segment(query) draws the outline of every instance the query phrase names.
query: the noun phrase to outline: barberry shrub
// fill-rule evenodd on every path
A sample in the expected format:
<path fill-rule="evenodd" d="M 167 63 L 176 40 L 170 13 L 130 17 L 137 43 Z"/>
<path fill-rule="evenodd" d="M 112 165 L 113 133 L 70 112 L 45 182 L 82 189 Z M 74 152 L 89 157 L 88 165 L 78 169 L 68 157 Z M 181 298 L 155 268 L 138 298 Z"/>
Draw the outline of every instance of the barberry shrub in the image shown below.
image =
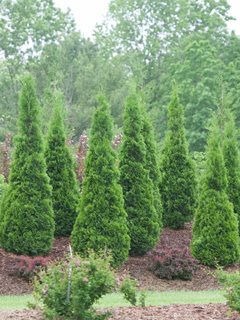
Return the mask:
<path fill-rule="evenodd" d="M 140 112 L 139 97 L 135 94 L 133 94 L 127 98 L 125 109 L 123 131 L 123 140 L 120 152 L 120 179 L 123 190 L 125 207 L 128 215 L 128 223 L 131 241 L 130 250 L 130 255 L 144 255 L 149 249 L 153 248 L 159 238 L 160 229 L 159 222 L 159 217 L 155 209 L 154 196 L 154 185 L 149 176 L 149 170 L 147 169 L 146 154 L 146 147 L 142 132 L 142 118 Z"/>
<path fill-rule="evenodd" d="M 36 302 L 36 304 L 42 306 L 45 316 L 50 319 L 69 319 L 73 320 L 84 319 L 99 320 L 107 318 L 107 314 L 99 314 L 94 310 L 93 305 L 104 295 L 112 291 L 115 285 L 115 279 L 110 267 L 109 259 L 105 258 L 100 258 L 91 253 L 88 259 L 83 259 L 78 256 L 50 265 L 47 269 L 40 272 L 34 286 L 35 288 L 34 295 Z"/>
<path fill-rule="evenodd" d="M 22 90 L 20 98 L 20 104 L 18 128 L 18 135 L 15 140 L 15 148 L 10 175 L 9 185 L 3 199 L 1 207 L 0 236 L 0 240 L 2 247 L 11 252 L 30 256 L 45 255 L 50 251 L 52 244 L 54 233 L 54 222 L 51 195 L 51 189 L 46 171 L 46 165 L 44 157 L 44 152 L 43 141 L 39 116 L 39 106 L 36 95 L 33 81 L 30 76 L 26 76 L 23 80 L 22 85 Z"/>
<path fill-rule="evenodd" d="M 197 193 L 197 186 L 195 172 L 195 168 L 188 151 L 188 147 L 185 135 L 184 122 L 183 108 L 180 103 L 176 87 L 175 87 L 168 109 L 168 130 L 166 135 L 162 152 L 160 166 L 161 174 L 160 193 L 162 198 L 163 212 L 163 225 L 175 229 L 180 229 L 184 227 L 184 223 L 191 220 L 195 212 Z"/>
<path fill-rule="evenodd" d="M 55 222 L 55 236 L 68 236 L 71 234 L 77 215 L 77 207 L 79 203 L 80 194 L 79 191 L 74 166 L 73 158 L 69 149 L 66 143 L 66 137 L 63 118 L 61 102 L 59 96 L 56 100 L 56 104 L 48 135 L 46 148 L 45 151 L 45 155 L 47 167 L 47 173 L 50 179 L 50 183 L 52 187 L 52 199 Z"/>
<path fill-rule="evenodd" d="M 166 279 L 170 280 L 175 279 L 187 280 L 191 280 L 194 273 L 197 267 L 197 263 L 195 259 L 191 255 L 188 247 L 183 248 L 175 248 L 161 249 L 155 250 L 150 254 L 151 261 L 151 265 L 150 269 L 156 276 L 162 279 Z"/>
<path fill-rule="evenodd" d="M 20 255 L 21 256 L 16 256 L 14 257 L 14 261 L 12 263 L 12 269 L 11 274 L 24 278 L 27 280 L 33 280 L 34 276 L 41 270 L 44 268 L 46 268 L 48 263 L 49 263 L 49 259 L 46 257 L 39 256 L 33 257 L 26 256 Z"/>
<path fill-rule="evenodd" d="M 116 162 L 116 157 L 115 152 L 112 147 L 112 121 L 110 116 L 109 107 L 104 98 L 100 96 L 99 101 L 99 105 L 96 110 L 93 120 L 89 145 L 89 149 L 86 160 L 85 174 L 83 182 L 82 193 L 78 216 L 71 237 L 74 251 L 82 255 L 87 255 L 89 248 L 97 252 L 104 250 L 111 251 L 112 259 L 112 265 L 117 266 L 121 264 L 127 259 L 129 250 L 130 240 L 128 233 L 127 220 L 127 215 L 124 206 L 122 189 L 119 182 L 119 173 Z"/>
<path fill-rule="evenodd" d="M 198 206 L 194 220 L 193 229 L 193 235 L 191 247 L 193 256 L 204 264 L 211 266 L 219 265 L 222 266 L 229 265 L 237 261 L 239 257 L 239 245 L 238 224 L 237 217 L 233 210 L 233 204 L 228 200 L 227 189 L 227 177 L 221 145 L 221 136 L 216 117 L 213 118 L 211 132 L 209 136 L 206 155 L 206 163 L 202 187 Z"/>

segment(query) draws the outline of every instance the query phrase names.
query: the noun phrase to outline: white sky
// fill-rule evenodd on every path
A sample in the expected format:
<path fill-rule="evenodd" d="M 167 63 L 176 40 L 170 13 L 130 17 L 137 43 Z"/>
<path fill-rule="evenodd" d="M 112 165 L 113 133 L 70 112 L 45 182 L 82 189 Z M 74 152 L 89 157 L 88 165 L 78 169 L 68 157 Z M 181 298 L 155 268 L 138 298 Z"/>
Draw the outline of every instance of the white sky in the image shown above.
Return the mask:
<path fill-rule="evenodd" d="M 101 22 L 104 16 L 107 12 L 108 6 L 110 0 L 54 0 L 57 6 L 64 10 L 70 8 L 77 23 L 78 27 L 83 35 L 87 37 L 90 37 L 94 28 L 96 24 Z M 229 28 L 235 30 L 237 34 L 240 34 L 240 0 L 227 0 L 232 7 L 230 12 L 232 16 L 233 16 L 238 20 L 229 24 Z"/>

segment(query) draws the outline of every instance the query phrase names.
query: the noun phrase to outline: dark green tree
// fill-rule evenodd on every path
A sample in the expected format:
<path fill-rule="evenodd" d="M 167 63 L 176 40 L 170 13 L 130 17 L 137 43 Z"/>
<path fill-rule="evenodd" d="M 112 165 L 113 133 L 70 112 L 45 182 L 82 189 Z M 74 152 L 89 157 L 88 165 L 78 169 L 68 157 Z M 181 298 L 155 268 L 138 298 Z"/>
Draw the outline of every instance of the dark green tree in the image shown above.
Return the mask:
<path fill-rule="evenodd" d="M 149 176 L 152 181 L 154 189 L 153 194 L 154 192 L 154 204 L 156 212 L 158 215 L 159 220 L 158 221 L 161 230 L 162 226 L 162 203 L 160 194 L 159 190 L 160 180 L 160 172 L 158 163 L 156 145 L 153 128 L 151 123 L 147 115 L 146 110 L 143 106 L 141 111 L 142 117 L 142 134 L 143 136 L 146 149 L 146 169 L 149 170 Z"/>
<path fill-rule="evenodd" d="M 44 255 L 48 253 L 51 248 L 54 232 L 54 222 L 51 197 L 51 189 L 46 171 L 46 165 L 44 157 L 43 142 L 39 118 L 39 107 L 32 78 L 27 76 L 23 79 L 22 86 L 22 90 L 20 98 L 19 127 L 19 132 L 15 142 L 15 150 L 12 163 L 10 177 L 9 186 L 3 200 L 1 208 L 1 216 L 2 218 L 0 232 L 1 245 L 7 250 L 18 254 L 35 255 Z"/>
<path fill-rule="evenodd" d="M 154 204 L 154 185 L 149 176 L 149 170 L 147 169 L 146 148 L 142 132 L 142 118 L 140 112 L 139 100 L 136 94 L 132 94 L 126 101 L 123 130 L 124 134 L 120 156 L 120 171 L 121 183 L 123 190 L 125 206 L 128 216 L 128 224 L 131 238 L 130 253 L 132 255 L 143 255 L 150 249 L 154 247 L 159 237 L 159 233 L 160 229 L 159 224 L 159 218 L 156 212 Z"/>
<path fill-rule="evenodd" d="M 77 215 L 77 208 L 80 196 L 74 169 L 74 164 L 72 156 L 68 147 L 66 144 L 66 138 L 63 119 L 61 103 L 57 101 L 49 131 L 45 153 L 47 168 L 47 173 L 50 179 L 50 183 L 52 187 L 52 200 L 55 219 L 55 236 L 66 236 L 71 234 Z"/>
<path fill-rule="evenodd" d="M 238 146 L 237 136 L 234 119 L 231 113 L 228 111 L 227 116 L 228 118 L 224 126 L 223 152 L 224 159 L 227 175 L 228 184 L 227 188 L 227 192 L 229 199 L 232 203 L 234 208 L 234 211 L 238 218 L 239 224 L 240 229 L 240 162 Z"/>
<path fill-rule="evenodd" d="M 183 228 L 185 222 L 189 221 L 194 214 L 196 202 L 196 184 L 195 169 L 189 154 L 185 135 L 183 109 L 178 99 L 177 89 L 175 88 L 173 92 L 172 98 L 168 108 L 168 130 L 164 143 L 160 167 L 162 176 L 160 187 L 160 193 L 162 197 L 163 211 L 163 221 L 164 225 L 176 229 Z"/>
<path fill-rule="evenodd" d="M 227 177 L 221 145 L 221 137 L 216 118 L 213 121 L 211 132 L 208 141 L 206 160 L 206 167 L 202 184 L 201 193 L 193 227 L 192 254 L 200 261 L 204 264 L 211 266 L 218 264 L 223 266 L 231 264 L 237 261 L 239 257 L 239 245 L 238 224 L 237 217 L 233 210 L 233 204 L 228 200 L 227 191 Z"/>
<path fill-rule="evenodd" d="M 127 224 L 127 216 L 124 207 L 122 189 L 119 183 L 119 173 L 116 164 L 116 155 L 111 145 L 112 141 L 112 122 L 109 111 L 109 107 L 102 96 L 99 100 L 99 105 L 95 112 L 92 125 L 88 155 L 87 153 L 85 172 L 83 183 L 82 194 L 79 212 L 72 234 L 72 243 L 74 251 L 84 255 L 91 249 L 97 252 L 102 251 L 106 249 L 111 250 L 113 260 L 112 262 L 113 266 L 117 266 L 124 262 L 128 256 L 130 241 Z"/>

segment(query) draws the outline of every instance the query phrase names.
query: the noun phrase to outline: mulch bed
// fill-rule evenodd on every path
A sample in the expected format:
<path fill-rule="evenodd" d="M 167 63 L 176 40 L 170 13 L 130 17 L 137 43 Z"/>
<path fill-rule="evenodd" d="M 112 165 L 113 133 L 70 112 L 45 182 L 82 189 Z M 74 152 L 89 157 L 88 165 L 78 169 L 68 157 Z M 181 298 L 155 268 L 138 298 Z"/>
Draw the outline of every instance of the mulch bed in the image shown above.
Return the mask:
<path fill-rule="evenodd" d="M 141 289 L 164 291 L 183 290 L 191 290 L 196 291 L 214 289 L 218 289 L 219 286 L 214 275 L 214 269 L 199 265 L 191 281 L 173 280 L 163 280 L 158 278 L 149 270 L 150 266 L 150 256 L 146 255 L 143 257 L 130 257 L 117 272 L 117 277 L 121 280 L 128 275 L 138 280 L 140 290 Z M 204 320 L 240 320 L 240 318 L 236 312 L 231 313 L 226 305 L 222 304 L 209 304 L 207 305 L 175 305 L 159 307 L 150 307 L 142 308 L 138 307 L 120 308 L 114 308 L 111 320 L 148 320 Z M 0 295 L 18 295 L 32 293 L 32 286 L 29 282 L 13 273 L 16 256 L 7 252 L 0 248 Z M 171 230 L 167 228 L 163 231 L 157 247 L 166 248 L 177 247 L 181 248 L 190 244 L 191 238 L 191 225 L 189 222 L 183 230 Z M 6 319 L 27 320 L 43 320 L 41 312 L 36 310 L 9 311 L 0 312 L 0 320 Z M 50 262 L 58 259 L 62 259 L 69 250 L 69 238 L 59 238 L 54 241 L 53 248 L 48 257 Z M 239 264 L 226 269 L 233 272 L 239 268 Z"/>
<path fill-rule="evenodd" d="M 13 254 L 7 252 L 0 247 L 0 295 L 18 295 L 30 293 L 32 292 L 32 285 L 27 280 L 16 275 L 14 272 L 16 273 L 16 268 L 15 268 L 17 256 Z M 59 238 L 54 241 L 53 247 L 49 255 L 48 254 L 49 261 L 53 261 L 57 259 L 62 259 L 69 250 L 69 238 Z"/>
<path fill-rule="evenodd" d="M 138 307 L 134 307 L 114 308 L 114 310 L 108 310 L 112 312 L 112 317 L 108 320 L 238 320 L 240 319 L 239 315 L 235 312 L 230 312 L 227 306 L 220 304 L 210 304 L 206 305 L 175 305 L 159 307 L 148 307 L 142 308 Z M 6 312 L 0 312 L 0 320 L 43 320 L 41 312 L 34 310 L 20 310 L 22 311 Z"/>

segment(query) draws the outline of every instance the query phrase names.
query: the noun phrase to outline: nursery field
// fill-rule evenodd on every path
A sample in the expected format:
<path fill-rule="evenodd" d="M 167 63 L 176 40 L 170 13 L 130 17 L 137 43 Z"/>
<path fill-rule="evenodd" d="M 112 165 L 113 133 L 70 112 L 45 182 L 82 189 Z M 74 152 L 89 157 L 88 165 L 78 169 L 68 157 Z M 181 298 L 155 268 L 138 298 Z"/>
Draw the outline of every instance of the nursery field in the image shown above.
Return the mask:
<path fill-rule="evenodd" d="M 175 280 L 164 280 L 157 277 L 150 271 L 151 255 L 148 254 L 143 257 L 130 257 L 126 263 L 117 271 L 117 277 L 119 281 L 128 275 L 137 280 L 139 285 L 139 290 L 146 290 L 146 307 L 130 307 L 118 293 L 106 296 L 98 305 L 100 312 L 104 307 L 104 310 L 109 309 L 112 315 L 111 320 L 130 319 L 128 320 L 139 319 L 158 320 L 183 319 L 187 320 L 192 319 L 235 320 L 239 319 L 238 314 L 230 311 L 226 305 L 223 292 L 219 286 L 215 277 L 214 270 L 205 266 L 198 265 L 191 281 Z M 0 319 L 34 319 L 38 320 L 43 319 L 40 311 L 36 310 L 26 310 L 27 301 L 31 298 L 32 287 L 30 283 L 23 278 L 18 276 L 15 266 L 16 260 L 16 256 L 0 249 L 0 295 Z M 166 228 L 163 232 L 157 247 L 166 248 L 170 246 L 175 247 L 183 247 L 190 244 L 191 236 L 191 224 L 186 224 L 185 229 L 176 231 Z M 69 238 L 58 238 L 55 242 L 52 250 L 48 257 L 50 261 L 63 258 L 69 247 Z M 239 265 L 234 265 L 226 270 L 233 271 L 238 269 Z"/>

